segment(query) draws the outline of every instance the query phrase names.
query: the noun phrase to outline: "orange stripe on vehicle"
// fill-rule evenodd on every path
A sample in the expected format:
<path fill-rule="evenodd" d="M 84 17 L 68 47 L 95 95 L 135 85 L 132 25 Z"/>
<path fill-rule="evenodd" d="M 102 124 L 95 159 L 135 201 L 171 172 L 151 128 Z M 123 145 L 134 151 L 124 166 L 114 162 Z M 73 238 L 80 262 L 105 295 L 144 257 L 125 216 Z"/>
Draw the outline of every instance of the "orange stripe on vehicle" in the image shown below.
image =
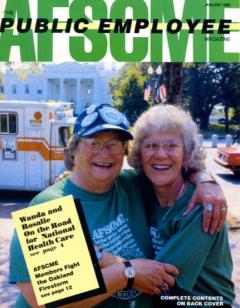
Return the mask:
<path fill-rule="evenodd" d="M 31 137 L 18 137 L 17 140 L 19 142 L 41 142 L 48 148 L 50 148 L 50 146 L 48 142 L 45 138 Z"/>
<path fill-rule="evenodd" d="M 59 153 L 52 151 L 51 152 L 51 160 L 64 160 L 64 153 Z"/>
<path fill-rule="evenodd" d="M 36 142 L 32 141 L 30 142 L 22 141 L 18 141 L 18 151 L 34 152 L 38 152 L 43 158 L 43 159 L 47 161 L 54 160 L 62 160 L 64 159 L 64 155 L 63 151 L 61 152 L 57 152 L 53 150 L 49 150 L 49 148 L 42 142 Z M 60 149 L 62 148 L 57 148 Z"/>
<path fill-rule="evenodd" d="M 41 141 L 45 144 L 46 144 L 47 147 L 50 148 L 50 146 L 48 142 L 45 138 L 33 137 L 17 137 L 17 141 L 20 142 L 30 142 Z M 63 148 L 64 147 L 56 146 L 51 146 L 51 148 L 58 149 L 58 150 L 62 150 Z"/>

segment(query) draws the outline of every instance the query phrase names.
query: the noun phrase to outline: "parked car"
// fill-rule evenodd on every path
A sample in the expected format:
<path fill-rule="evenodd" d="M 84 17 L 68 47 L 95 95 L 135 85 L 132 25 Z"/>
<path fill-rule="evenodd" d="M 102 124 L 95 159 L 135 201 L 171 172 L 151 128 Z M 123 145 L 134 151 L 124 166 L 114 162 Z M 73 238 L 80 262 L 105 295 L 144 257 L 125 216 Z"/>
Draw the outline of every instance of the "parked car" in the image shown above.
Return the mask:
<path fill-rule="evenodd" d="M 233 146 L 231 147 L 219 147 L 217 153 L 217 157 L 213 160 L 215 160 L 215 162 L 222 166 L 231 170 L 236 177 L 240 177 L 240 150 L 238 146 Z"/>

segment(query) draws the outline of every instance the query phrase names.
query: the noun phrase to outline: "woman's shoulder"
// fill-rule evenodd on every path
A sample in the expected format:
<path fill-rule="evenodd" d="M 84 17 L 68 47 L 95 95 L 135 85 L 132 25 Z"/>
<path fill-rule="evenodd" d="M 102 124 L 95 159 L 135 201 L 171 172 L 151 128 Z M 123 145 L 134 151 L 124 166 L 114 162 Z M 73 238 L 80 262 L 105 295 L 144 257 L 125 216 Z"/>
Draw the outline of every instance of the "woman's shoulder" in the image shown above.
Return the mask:
<path fill-rule="evenodd" d="M 56 199 L 66 195 L 69 194 L 70 194 L 70 192 L 68 193 L 68 186 L 67 184 L 69 180 L 67 178 L 63 178 L 65 179 L 61 180 L 50 186 L 41 192 L 32 199 L 30 203 L 30 206 L 36 205 L 42 203 Z"/>

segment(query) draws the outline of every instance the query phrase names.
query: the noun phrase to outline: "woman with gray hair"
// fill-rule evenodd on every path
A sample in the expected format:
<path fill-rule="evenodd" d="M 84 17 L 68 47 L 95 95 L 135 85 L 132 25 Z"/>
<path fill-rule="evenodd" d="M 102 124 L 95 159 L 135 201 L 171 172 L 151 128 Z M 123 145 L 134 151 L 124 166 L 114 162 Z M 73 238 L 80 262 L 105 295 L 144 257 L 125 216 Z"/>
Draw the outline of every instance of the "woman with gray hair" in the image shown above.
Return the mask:
<path fill-rule="evenodd" d="M 152 259 L 153 255 L 147 222 L 140 192 L 136 189 L 137 185 L 136 176 L 127 171 L 119 175 L 121 170 L 128 141 L 133 137 L 128 130 L 129 126 L 126 117 L 111 106 L 105 104 L 97 106 L 91 106 L 80 114 L 76 121 L 73 136 L 70 141 L 68 150 L 66 152 L 66 162 L 71 171 L 70 176 L 56 183 L 40 193 L 30 202 L 32 206 L 71 194 L 76 199 L 80 199 L 83 211 L 87 221 L 90 234 L 94 244 L 100 249 L 97 254 L 106 286 L 107 292 L 101 295 L 67 305 L 71 307 L 92 307 L 97 304 L 102 307 L 126 308 L 133 307 L 152 307 L 152 294 L 159 294 L 164 287 L 163 282 L 173 286 L 175 280 L 173 276 L 178 276 L 177 268 L 169 264 L 164 264 Z M 19 296 L 15 307 L 23 308 L 38 307 L 28 271 L 16 232 L 12 240 L 10 251 L 10 282 L 17 284 L 21 292 Z M 76 277 L 83 286 L 86 282 L 84 277 Z M 107 250 L 114 255 L 108 255 Z M 75 247 L 76 251 L 82 247 Z"/>
<path fill-rule="evenodd" d="M 204 162 L 205 154 L 199 144 L 196 124 L 186 112 L 174 106 L 166 105 L 154 107 L 145 112 L 136 122 L 132 131 L 134 138 L 129 152 L 128 161 L 131 166 L 138 170 L 140 178 L 146 176 L 149 181 L 148 187 L 145 178 L 142 188 L 146 205 L 155 255 L 157 260 L 175 265 L 179 269 L 180 273 L 172 290 L 173 295 L 189 295 L 188 300 L 194 302 L 195 298 L 204 306 L 218 297 L 221 306 L 230 307 L 234 299 L 234 287 L 231 280 L 232 268 L 232 260 L 228 240 L 227 228 L 226 224 L 215 235 L 210 235 L 202 230 L 202 205 L 196 206 L 188 215 L 184 215 L 185 211 L 195 189 L 194 185 L 188 181 L 186 176 L 189 171 L 205 169 Z M 172 307 L 180 305 L 175 301 L 167 300 L 160 303 L 161 308 L 165 305 Z M 162 295 L 162 299 L 168 299 L 169 297 Z"/>
<path fill-rule="evenodd" d="M 121 171 L 128 141 L 133 138 L 128 130 L 129 126 L 126 117 L 111 106 L 104 104 L 98 106 L 92 105 L 81 113 L 75 122 L 74 133 L 65 152 L 67 168 L 71 170 L 70 176 L 54 184 L 38 195 L 31 201 L 31 206 L 71 194 L 77 199 L 80 199 L 93 242 L 101 250 L 97 252 L 102 259 L 100 263 L 104 280 L 107 288 L 108 293 L 71 304 L 70 307 L 91 307 L 98 304 L 104 307 L 141 307 L 152 307 L 152 297 L 148 295 L 159 294 L 165 289 L 165 285 L 173 286 L 179 272 L 175 266 L 153 260 L 151 240 L 144 207 L 139 188 L 137 175 L 131 170 Z M 22 308 L 31 306 L 36 307 L 37 305 L 30 279 L 18 238 L 15 232 L 12 240 L 10 252 L 10 282 L 17 284 L 22 293 L 19 297 L 16 306 Z M 218 187 L 213 184 L 204 184 L 207 190 L 211 189 L 211 185 Z M 84 277 L 79 277 L 79 283 L 84 283 Z M 206 199 L 204 192 L 201 199 Z M 120 260 L 113 256 L 121 256 Z M 114 255 L 110 257 L 107 251 Z"/>

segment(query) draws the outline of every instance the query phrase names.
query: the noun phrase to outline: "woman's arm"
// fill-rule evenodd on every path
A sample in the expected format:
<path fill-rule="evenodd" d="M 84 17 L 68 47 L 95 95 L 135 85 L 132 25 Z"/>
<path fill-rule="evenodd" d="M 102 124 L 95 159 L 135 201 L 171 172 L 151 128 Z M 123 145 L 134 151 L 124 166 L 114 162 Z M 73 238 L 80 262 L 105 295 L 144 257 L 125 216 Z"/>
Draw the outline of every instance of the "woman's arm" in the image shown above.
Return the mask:
<path fill-rule="evenodd" d="M 155 295 L 160 294 L 162 287 L 164 281 L 170 286 L 174 285 L 174 277 L 179 274 L 177 268 L 169 264 L 161 263 L 157 261 L 145 259 L 135 259 L 130 261 L 135 270 L 136 274 L 134 281 L 133 287 L 140 291 L 151 295 Z M 107 290 L 107 293 L 89 298 L 89 299 L 84 300 L 63 306 L 64 307 L 85 307 L 83 308 L 91 307 L 101 302 L 109 297 L 114 293 L 125 288 L 127 284 L 127 279 L 124 273 L 124 266 L 122 262 L 118 262 L 106 267 L 101 270 Z M 28 303 L 33 307 L 38 307 L 35 295 L 31 283 L 19 282 L 17 284 L 20 290 L 23 294 Z"/>
<path fill-rule="evenodd" d="M 119 290 L 124 288 L 127 282 L 127 278 L 123 274 L 124 267 L 122 263 L 117 263 L 119 264 L 114 264 L 103 269 L 102 272 L 105 284 L 107 288 L 107 293 L 89 298 L 88 299 L 69 304 L 62 306 L 65 307 L 91 307 L 104 300 L 111 296 L 111 294 Z M 33 308 L 38 307 L 46 307 L 44 306 L 38 306 L 37 302 L 32 285 L 29 281 L 28 283 L 18 282 L 17 285 L 27 301 Z"/>
<path fill-rule="evenodd" d="M 124 261 L 125 261 L 125 259 L 121 257 L 117 256 L 115 256 L 106 251 L 101 249 L 96 246 L 94 246 L 100 268 L 103 268 L 115 263 L 120 263 Z"/>
<path fill-rule="evenodd" d="M 169 239 L 164 238 L 162 239 L 161 234 L 164 234 L 166 227 L 160 224 L 158 225 L 158 229 L 160 236 L 159 240 L 164 240 L 165 244 L 157 253 L 155 259 L 164 262 L 168 262 L 178 267 L 180 271 L 180 275 L 176 279 L 178 286 L 179 287 L 188 292 L 192 292 L 192 289 L 196 282 L 210 252 L 216 239 L 219 234 L 210 235 L 202 230 L 202 209 L 200 206 L 196 206 L 188 216 L 183 217 L 179 216 L 178 220 L 174 222 L 174 227 L 172 227 L 173 233 L 169 235 Z"/>
<path fill-rule="evenodd" d="M 130 261 L 136 272 L 134 280 L 133 288 L 141 292 L 151 295 L 159 295 L 163 287 L 163 281 L 167 283 L 171 288 L 174 284 L 176 279 L 172 278 L 180 273 L 178 271 L 173 265 L 161 263 L 157 261 L 144 259 L 135 259 Z M 100 295 L 84 300 L 62 306 L 62 307 L 67 308 L 76 308 L 81 307 L 85 308 L 92 307 L 97 304 L 110 297 L 114 293 L 125 288 L 127 284 L 127 278 L 123 275 L 124 267 L 123 263 L 118 263 L 116 268 L 114 269 L 115 265 L 110 266 L 102 270 L 106 287 L 107 287 L 107 293 Z M 109 271 L 105 271 L 108 269 Z"/>
<path fill-rule="evenodd" d="M 200 172 L 191 173 L 189 180 L 196 185 L 196 189 L 191 199 L 187 210 L 185 214 L 189 214 L 190 212 L 196 204 L 202 204 L 204 207 L 203 223 L 203 227 L 204 231 L 213 234 L 217 231 L 219 231 L 221 226 L 223 225 L 227 215 L 227 204 L 222 190 L 220 186 L 216 182 L 207 172 L 203 171 L 198 171 Z M 210 203 L 212 206 L 212 211 L 209 211 L 209 207 L 207 207 Z"/>
<path fill-rule="evenodd" d="M 44 305 L 38 306 L 37 302 L 33 288 L 32 283 L 28 282 L 18 282 L 17 285 L 19 289 L 23 295 L 24 297 L 31 307 L 35 308 L 36 307 L 40 307 L 42 308 L 46 306 Z"/>

